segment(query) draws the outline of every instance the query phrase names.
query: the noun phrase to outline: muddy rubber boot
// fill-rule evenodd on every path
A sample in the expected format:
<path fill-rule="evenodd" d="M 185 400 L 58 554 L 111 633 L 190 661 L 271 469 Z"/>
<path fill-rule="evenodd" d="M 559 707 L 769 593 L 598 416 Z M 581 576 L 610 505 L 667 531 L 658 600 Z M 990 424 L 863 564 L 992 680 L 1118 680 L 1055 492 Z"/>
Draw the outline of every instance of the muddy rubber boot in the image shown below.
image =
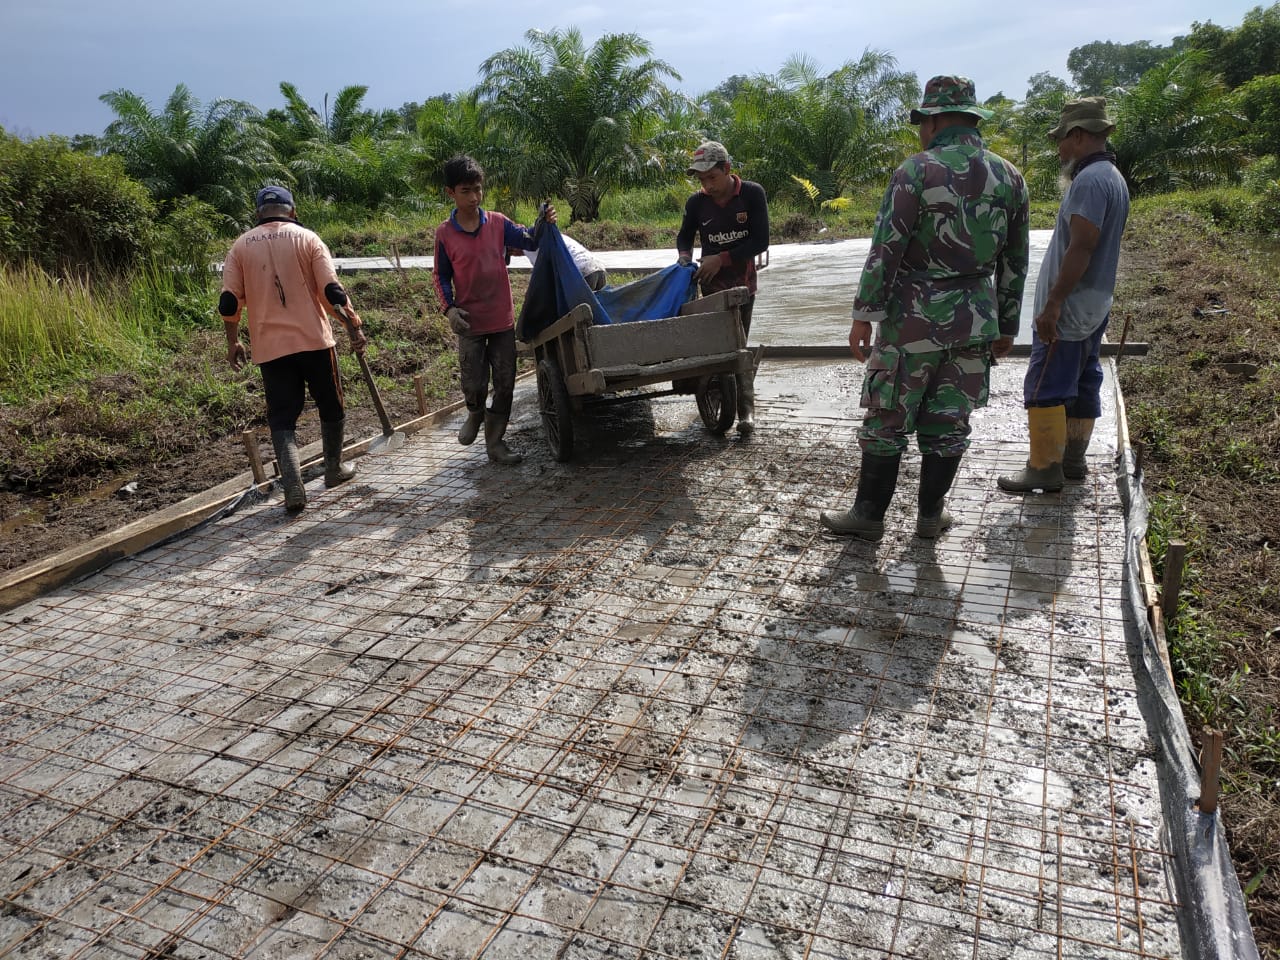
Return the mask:
<path fill-rule="evenodd" d="M 1046 492 L 1059 492 L 1064 485 L 1063 459 L 1066 442 L 1066 422 L 1065 405 L 1050 407 L 1032 407 L 1027 409 L 1029 428 L 1030 454 L 1026 467 L 1020 473 L 998 477 L 998 486 L 1006 492 L 1023 493 L 1039 490 Z"/>
<path fill-rule="evenodd" d="M 284 496 L 284 505 L 287 512 L 294 513 L 302 510 L 306 504 L 306 493 L 302 478 L 294 430 L 276 430 L 271 433 L 272 444 L 276 455 L 277 466 L 281 475 L 280 481 Z"/>
<path fill-rule="evenodd" d="M 484 411 L 472 412 L 468 411 L 467 418 L 460 427 L 457 438 L 459 443 L 463 445 L 471 445 L 477 437 L 480 429 L 484 422 Z"/>
<path fill-rule="evenodd" d="M 754 392 L 754 374 L 750 373 L 736 374 L 737 400 L 737 425 L 740 434 L 749 434 L 755 429 L 754 412 L 755 397 Z"/>
<path fill-rule="evenodd" d="M 854 505 L 845 511 L 825 510 L 820 513 L 821 526 L 837 534 L 854 536 L 872 542 L 880 542 L 884 532 L 883 517 L 893 497 L 900 465 L 901 455 L 883 456 L 864 452 L 862 456 L 858 490 Z"/>
<path fill-rule="evenodd" d="M 1066 441 L 1063 459 L 1063 477 L 1070 480 L 1084 480 L 1088 474 L 1086 455 L 1095 423 L 1094 419 L 1070 418 L 1066 419 Z"/>
<path fill-rule="evenodd" d="M 322 422 L 322 441 L 325 471 L 323 480 L 327 489 L 346 482 L 353 478 L 357 469 L 353 464 L 341 462 L 344 442 L 344 419 L 330 422 Z"/>
<path fill-rule="evenodd" d="M 504 417 L 499 417 L 489 414 L 484 417 L 485 436 L 487 453 L 490 460 L 496 463 L 512 465 L 522 462 L 524 456 L 513 451 L 508 447 L 503 438 L 508 424 L 508 419 Z"/>
<path fill-rule="evenodd" d="M 916 524 L 916 536 L 925 539 L 934 539 L 953 524 L 953 519 L 946 507 L 946 497 L 952 485 L 962 457 L 945 457 L 935 454 L 925 454 L 922 460 L 920 485 L 918 495 L 918 512 Z"/>

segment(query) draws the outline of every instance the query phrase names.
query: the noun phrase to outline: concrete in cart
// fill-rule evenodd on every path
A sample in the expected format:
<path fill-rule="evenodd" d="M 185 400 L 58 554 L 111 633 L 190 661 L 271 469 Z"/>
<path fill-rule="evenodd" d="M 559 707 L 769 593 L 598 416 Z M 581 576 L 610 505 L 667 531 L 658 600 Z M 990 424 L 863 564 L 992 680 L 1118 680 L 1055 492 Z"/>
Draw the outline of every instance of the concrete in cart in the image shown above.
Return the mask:
<path fill-rule="evenodd" d="M 835 958 L 1176 957 L 1181 954 L 1151 735 L 1140 708 L 1121 588 L 1124 518 L 1111 472 L 1117 419 L 1109 401 L 1090 454 L 1091 477 L 1058 495 L 1015 497 L 997 492 L 993 477 L 1026 459 L 1019 364 L 999 365 L 951 503 L 959 525 L 934 545 L 912 537 L 918 457 L 910 455 L 879 546 L 821 535 L 814 510 L 853 498 L 859 365 L 766 363 L 757 381 L 759 429 L 749 441 L 706 434 L 688 397 L 598 409 L 581 424 L 576 461 L 558 465 L 544 446 L 531 386 L 521 387 L 511 437 L 528 459 L 502 469 L 454 440 L 457 418 L 414 434 L 396 453 L 362 460 L 358 480 L 330 491 L 312 481 L 307 511 L 290 520 L 273 497 L 0 616 L 0 955 L 19 957 Z"/>

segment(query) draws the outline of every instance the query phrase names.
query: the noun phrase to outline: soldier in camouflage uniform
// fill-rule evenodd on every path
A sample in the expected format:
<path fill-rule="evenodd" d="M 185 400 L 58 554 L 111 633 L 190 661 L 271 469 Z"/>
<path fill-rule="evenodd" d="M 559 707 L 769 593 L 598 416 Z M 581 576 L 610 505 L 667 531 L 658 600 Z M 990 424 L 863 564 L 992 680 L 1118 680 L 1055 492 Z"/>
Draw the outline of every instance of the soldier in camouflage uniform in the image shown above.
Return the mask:
<path fill-rule="evenodd" d="M 927 82 L 921 108 L 911 111 L 911 123 L 918 125 L 922 151 L 909 157 L 894 172 L 880 210 L 853 309 L 849 343 L 855 359 L 867 362 L 860 405 L 867 411 L 858 434 L 863 452 L 856 501 L 850 509 L 821 511 L 820 520 L 825 529 L 875 542 L 883 538 L 883 518 L 895 491 L 901 456 L 914 432 L 922 455 L 916 536 L 935 538 L 953 522 L 944 502 L 968 443 L 970 413 L 987 402 L 991 361 L 1008 353 L 1019 328 L 1021 301 L 1028 269 L 1028 192 L 1022 175 L 1012 164 L 987 149 L 976 127 L 992 113 L 977 105 L 971 79 L 941 75 Z M 873 346 L 872 323 L 878 324 Z"/>

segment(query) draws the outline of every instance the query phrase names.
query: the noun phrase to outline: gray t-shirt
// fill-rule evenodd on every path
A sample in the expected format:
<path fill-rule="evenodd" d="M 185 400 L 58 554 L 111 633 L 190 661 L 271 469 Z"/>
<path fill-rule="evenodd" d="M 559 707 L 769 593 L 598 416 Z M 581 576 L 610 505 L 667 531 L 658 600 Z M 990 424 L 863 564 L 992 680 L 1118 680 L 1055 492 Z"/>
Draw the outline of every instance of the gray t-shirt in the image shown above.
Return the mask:
<path fill-rule="evenodd" d="M 1059 317 L 1058 334 L 1065 341 L 1086 340 L 1107 318 L 1112 304 L 1121 240 L 1129 209 L 1129 195 L 1124 179 L 1112 162 L 1096 161 L 1081 170 L 1071 183 L 1062 202 L 1037 280 L 1034 311 L 1039 316 L 1058 277 L 1060 265 L 1070 243 L 1070 220 L 1073 215 L 1082 216 L 1100 230 L 1100 236 L 1084 275 L 1066 298 Z"/>

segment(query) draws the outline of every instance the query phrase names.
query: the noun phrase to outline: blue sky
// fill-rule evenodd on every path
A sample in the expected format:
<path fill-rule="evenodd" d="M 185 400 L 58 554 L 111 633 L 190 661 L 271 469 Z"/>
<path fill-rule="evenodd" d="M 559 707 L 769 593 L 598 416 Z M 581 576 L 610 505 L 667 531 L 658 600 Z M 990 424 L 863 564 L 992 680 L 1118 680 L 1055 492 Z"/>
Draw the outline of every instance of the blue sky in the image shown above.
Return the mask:
<path fill-rule="evenodd" d="M 960 72 L 974 78 L 980 99 L 1001 91 L 1020 100 L 1031 75 L 1044 70 L 1069 80 L 1066 59 L 1071 48 L 1097 40 L 1164 44 L 1199 20 L 1235 27 L 1257 2 L 1186 0 L 1054 3 L 998 0 L 972 4 L 917 0 L 910 19 L 894 16 L 898 6 L 831 0 L 729 0 L 714 4 L 651 0 L 623 3 L 406 0 L 339 4 L 331 0 L 201 3 L 178 0 L 5 0 L 0 3 L 0 126 L 17 135 L 100 133 L 113 116 L 97 97 L 110 90 L 129 89 L 159 108 L 178 83 L 186 83 L 202 103 L 221 97 L 247 100 L 263 110 L 280 105 L 279 82 L 291 81 L 314 107 L 346 85 L 367 84 L 366 106 L 380 109 L 472 87 L 483 59 L 506 47 L 521 45 L 526 30 L 578 27 L 588 43 L 606 33 L 639 33 L 683 78 L 674 85 L 690 93 L 701 93 L 734 74 L 774 73 L 791 54 L 802 53 L 831 70 L 870 47 L 890 53 L 922 82 L 935 73 Z M 957 22 L 956 12 L 967 9 L 967 20 Z"/>

